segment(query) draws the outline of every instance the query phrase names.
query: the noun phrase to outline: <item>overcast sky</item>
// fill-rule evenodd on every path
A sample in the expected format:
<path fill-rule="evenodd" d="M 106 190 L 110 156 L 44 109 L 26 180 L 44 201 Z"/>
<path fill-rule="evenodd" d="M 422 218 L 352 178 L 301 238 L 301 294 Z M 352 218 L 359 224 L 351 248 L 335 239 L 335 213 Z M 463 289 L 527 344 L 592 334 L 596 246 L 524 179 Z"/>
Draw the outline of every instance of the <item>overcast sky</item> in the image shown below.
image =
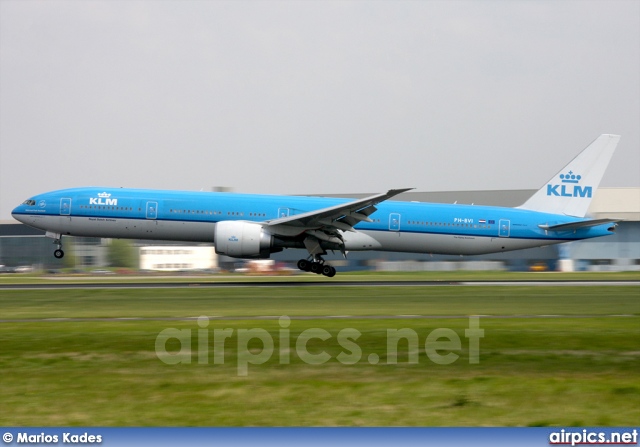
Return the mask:
<path fill-rule="evenodd" d="M 0 219 L 10 219 L 10 209 L 35 193 L 75 186 L 113 186 L 197 190 L 229 185 L 237 191 L 285 194 L 382 192 L 390 188 L 412 187 L 425 191 L 538 188 L 602 132 L 623 135 L 602 186 L 640 186 L 640 1 L 356 1 L 233 2 L 211 1 L 0 1 Z"/>

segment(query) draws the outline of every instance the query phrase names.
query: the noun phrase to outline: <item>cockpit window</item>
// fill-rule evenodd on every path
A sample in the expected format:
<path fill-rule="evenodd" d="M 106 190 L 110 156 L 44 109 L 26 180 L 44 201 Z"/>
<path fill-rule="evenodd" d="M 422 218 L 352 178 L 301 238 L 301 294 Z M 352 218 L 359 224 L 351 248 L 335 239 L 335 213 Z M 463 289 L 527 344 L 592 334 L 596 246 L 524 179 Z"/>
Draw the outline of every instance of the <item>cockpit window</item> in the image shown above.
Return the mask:
<path fill-rule="evenodd" d="M 33 206 L 36 204 L 36 201 L 32 199 L 28 199 L 30 200 L 25 200 L 22 204 L 22 205 Z"/>

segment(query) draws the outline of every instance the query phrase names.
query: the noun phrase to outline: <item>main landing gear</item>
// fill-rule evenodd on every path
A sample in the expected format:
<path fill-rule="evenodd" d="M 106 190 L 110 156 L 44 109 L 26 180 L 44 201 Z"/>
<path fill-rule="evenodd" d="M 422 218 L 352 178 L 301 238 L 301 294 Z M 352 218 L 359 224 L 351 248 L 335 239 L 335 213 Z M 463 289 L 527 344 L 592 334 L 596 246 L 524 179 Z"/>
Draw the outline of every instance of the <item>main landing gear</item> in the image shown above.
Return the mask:
<path fill-rule="evenodd" d="M 297 267 L 301 270 L 306 272 L 310 272 L 323 275 L 329 277 L 333 277 L 336 273 L 336 269 L 332 266 L 324 263 L 324 260 L 318 255 L 317 258 L 312 260 L 304 259 L 300 259 L 297 264 Z"/>

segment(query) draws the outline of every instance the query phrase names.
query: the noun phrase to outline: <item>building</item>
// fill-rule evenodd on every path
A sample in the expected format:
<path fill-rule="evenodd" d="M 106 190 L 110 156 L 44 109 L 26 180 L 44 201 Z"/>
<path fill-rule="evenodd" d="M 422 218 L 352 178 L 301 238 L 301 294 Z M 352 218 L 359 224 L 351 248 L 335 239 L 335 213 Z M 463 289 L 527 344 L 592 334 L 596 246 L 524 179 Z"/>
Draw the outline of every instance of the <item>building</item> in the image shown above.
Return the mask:
<path fill-rule="evenodd" d="M 217 259 L 217 255 L 213 246 L 172 246 L 152 245 L 150 246 L 144 246 L 139 248 L 140 269 L 152 271 L 212 271 L 218 267 Z"/>

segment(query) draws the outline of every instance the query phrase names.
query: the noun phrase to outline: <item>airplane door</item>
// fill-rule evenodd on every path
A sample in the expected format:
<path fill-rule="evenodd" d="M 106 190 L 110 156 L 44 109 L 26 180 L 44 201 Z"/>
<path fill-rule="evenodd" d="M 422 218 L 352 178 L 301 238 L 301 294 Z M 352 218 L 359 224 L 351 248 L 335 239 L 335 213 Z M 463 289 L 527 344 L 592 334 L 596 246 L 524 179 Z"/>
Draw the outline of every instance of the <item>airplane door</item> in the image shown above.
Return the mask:
<path fill-rule="evenodd" d="M 147 202 L 146 209 L 146 218 L 149 219 L 156 219 L 157 217 L 157 202 Z"/>
<path fill-rule="evenodd" d="M 400 214 L 396 213 L 391 213 L 389 216 L 389 230 L 392 231 L 399 231 L 400 229 L 400 218 L 401 218 Z"/>
<path fill-rule="evenodd" d="M 66 216 L 70 215 L 71 203 L 71 198 L 62 198 L 60 204 L 60 215 L 66 215 Z"/>
<path fill-rule="evenodd" d="M 279 208 L 278 211 L 278 218 L 288 217 L 290 215 L 290 211 L 289 208 Z"/>
<path fill-rule="evenodd" d="M 499 219 L 499 236 L 502 237 L 509 237 L 510 235 L 510 221 L 505 219 L 501 219 L 500 221 Z"/>

